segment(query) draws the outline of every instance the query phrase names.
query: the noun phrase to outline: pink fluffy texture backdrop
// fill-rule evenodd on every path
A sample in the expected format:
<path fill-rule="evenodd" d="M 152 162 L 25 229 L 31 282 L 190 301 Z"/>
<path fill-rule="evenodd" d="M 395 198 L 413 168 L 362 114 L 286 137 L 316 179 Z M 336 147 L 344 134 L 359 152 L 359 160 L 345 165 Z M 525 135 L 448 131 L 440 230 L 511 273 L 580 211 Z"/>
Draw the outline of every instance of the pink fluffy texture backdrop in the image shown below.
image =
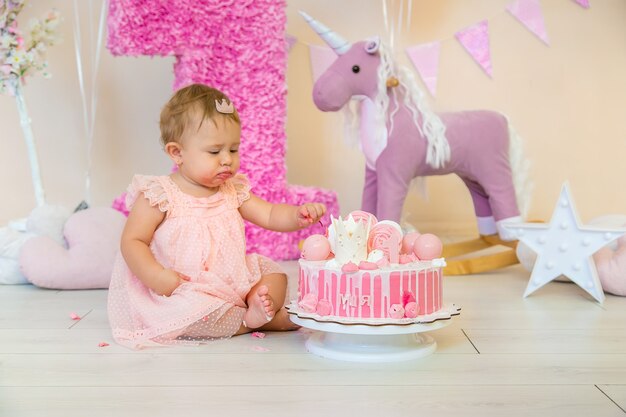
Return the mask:
<path fill-rule="evenodd" d="M 224 1 L 220 0 L 110 0 L 108 20 L 108 47 L 113 55 L 143 55 L 176 56 L 174 90 L 195 82 L 201 82 L 219 89 L 229 96 L 239 111 L 242 122 L 241 170 L 250 180 L 255 194 L 271 202 L 299 205 L 310 200 L 327 204 L 329 214 L 337 215 L 339 210 L 335 192 L 316 188 L 288 185 L 286 181 L 285 153 L 286 149 L 285 121 L 286 115 L 286 87 L 285 76 L 287 49 L 284 33 L 286 23 L 285 0 Z M 313 233 L 324 233 L 321 225 L 291 233 L 274 233 L 247 223 L 246 228 L 248 251 L 262 254 L 275 259 L 293 259 L 299 257 L 298 242 Z"/>

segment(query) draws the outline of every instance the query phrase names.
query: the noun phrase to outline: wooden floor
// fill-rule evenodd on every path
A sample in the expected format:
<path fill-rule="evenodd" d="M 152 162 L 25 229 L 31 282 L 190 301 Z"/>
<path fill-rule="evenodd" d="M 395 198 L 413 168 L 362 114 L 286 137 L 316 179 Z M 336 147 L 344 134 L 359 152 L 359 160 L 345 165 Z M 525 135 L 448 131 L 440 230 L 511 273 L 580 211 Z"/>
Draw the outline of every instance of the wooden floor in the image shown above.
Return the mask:
<path fill-rule="evenodd" d="M 428 333 L 439 343 L 436 353 L 421 359 L 395 363 L 375 364 L 334 361 L 309 354 L 304 347 L 310 332 L 270 333 L 262 340 L 246 335 L 197 347 L 177 347 L 129 351 L 111 340 L 106 313 L 106 291 L 50 291 L 28 286 L 0 286 L 0 416 L 116 416 L 325 416 L 569 416 L 625 416 L 626 404 L 626 298 L 609 296 L 601 306 L 573 283 L 551 283 L 526 299 L 521 298 L 530 275 L 518 265 L 487 275 L 445 277 L 445 299 L 462 307 L 462 312 L 448 327 Z M 294 283 L 296 262 L 283 263 Z M 81 320 L 69 318 L 74 311 Z M 111 346 L 98 347 L 104 341 Z"/>

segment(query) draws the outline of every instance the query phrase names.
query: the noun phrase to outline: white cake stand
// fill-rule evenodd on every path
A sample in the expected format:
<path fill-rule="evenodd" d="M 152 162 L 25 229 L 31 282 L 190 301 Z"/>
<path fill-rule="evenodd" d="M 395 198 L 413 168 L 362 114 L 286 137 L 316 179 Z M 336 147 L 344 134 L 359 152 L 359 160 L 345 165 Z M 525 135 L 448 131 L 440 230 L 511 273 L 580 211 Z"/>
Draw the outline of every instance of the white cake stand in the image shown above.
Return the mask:
<path fill-rule="evenodd" d="M 319 356 L 331 359 L 358 362 L 391 362 L 402 361 L 420 358 L 429 355 L 436 350 L 437 344 L 433 338 L 421 333 L 442 328 L 450 324 L 450 320 L 440 320 L 424 324 L 392 325 L 373 326 L 358 324 L 342 324 L 331 322 L 321 322 L 291 314 L 290 319 L 295 323 L 303 327 L 319 331 L 312 334 L 306 342 L 306 347 L 308 351 Z"/>

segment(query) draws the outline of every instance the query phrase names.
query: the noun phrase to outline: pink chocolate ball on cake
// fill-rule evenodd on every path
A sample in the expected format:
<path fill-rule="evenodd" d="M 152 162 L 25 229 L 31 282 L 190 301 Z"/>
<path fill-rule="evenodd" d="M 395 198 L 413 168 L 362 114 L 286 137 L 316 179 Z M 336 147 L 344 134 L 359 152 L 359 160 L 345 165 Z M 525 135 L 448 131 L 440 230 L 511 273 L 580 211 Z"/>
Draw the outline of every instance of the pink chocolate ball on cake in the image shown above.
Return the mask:
<path fill-rule="evenodd" d="M 331 250 L 329 241 L 324 235 L 314 234 L 305 239 L 303 244 L 301 256 L 305 259 L 311 261 L 318 261 L 327 259 L 329 255 Z"/>
<path fill-rule="evenodd" d="M 316 313 L 320 315 L 321 316 L 326 316 L 332 314 L 333 310 L 332 305 L 328 300 L 324 299 L 318 301 L 318 303 L 316 309 Z"/>
<path fill-rule="evenodd" d="M 408 232 L 403 238 L 402 242 L 401 253 L 406 254 L 414 253 L 413 252 L 413 246 L 416 239 L 420 236 L 420 232 Z"/>
<path fill-rule="evenodd" d="M 413 301 L 414 302 L 410 302 L 405 305 L 404 310 L 405 317 L 410 318 L 416 318 L 418 315 L 419 310 L 418 307 L 417 303 Z"/>
<path fill-rule="evenodd" d="M 419 236 L 415 241 L 413 247 L 413 251 L 416 256 L 421 260 L 430 260 L 441 257 L 443 245 L 440 239 L 436 236 L 432 234 L 427 233 Z"/>
<path fill-rule="evenodd" d="M 393 304 L 389 309 L 389 317 L 396 319 L 400 319 L 404 317 L 405 311 L 403 307 L 399 304 Z"/>

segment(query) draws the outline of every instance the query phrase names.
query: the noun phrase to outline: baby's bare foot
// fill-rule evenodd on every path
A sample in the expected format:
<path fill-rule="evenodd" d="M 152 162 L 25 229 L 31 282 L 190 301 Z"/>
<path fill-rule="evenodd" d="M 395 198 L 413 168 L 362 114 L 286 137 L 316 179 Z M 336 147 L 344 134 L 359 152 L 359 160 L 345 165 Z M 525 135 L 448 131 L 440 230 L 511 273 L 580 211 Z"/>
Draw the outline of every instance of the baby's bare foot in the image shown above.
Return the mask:
<path fill-rule="evenodd" d="M 268 323 L 261 327 L 261 330 L 274 331 L 287 331 L 296 330 L 300 328 L 300 326 L 292 322 L 289 317 L 289 314 L 285 308 L 281 308 L 280 310 L 276 312 L 274 318 Z"/>
<path fill-rule="evenodd" d="M 248 309 L 244 315 L 244 325 L 249 328 L 254 329 L 258 328 L 271 321 L 275 313 L 273 300 L 269 293 L 268 286 L 262 285 L 257 289 L 255 293 L 250 294 L 247 299 Z"/>

